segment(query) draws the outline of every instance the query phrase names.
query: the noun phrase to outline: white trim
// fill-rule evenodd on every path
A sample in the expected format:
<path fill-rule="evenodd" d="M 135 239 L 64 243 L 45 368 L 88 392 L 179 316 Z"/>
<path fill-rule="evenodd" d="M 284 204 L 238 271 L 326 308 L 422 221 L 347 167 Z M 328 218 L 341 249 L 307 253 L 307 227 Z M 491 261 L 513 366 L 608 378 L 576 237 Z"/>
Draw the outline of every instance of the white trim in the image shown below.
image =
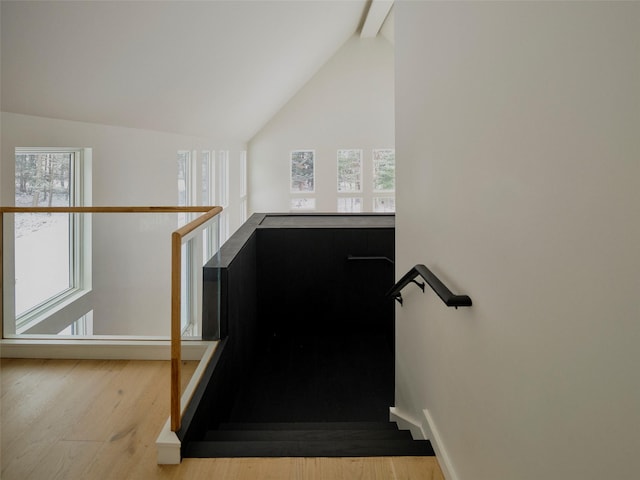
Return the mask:
<path fill-rule="evenodd" d="M 430 438 L 425 433 L 420 422 L 412 418 L 404 412 L 402 412 L 395 407 L 390 407 L 390 421 L 397 423 L 400 430 L 410 430 L 413 440 L 424 440 Z"/>
<path fill-rule="evenodd" d="M 459 480 L 456 474 L 451 461 L 438 430 L 435 425 L 433 418 L 427 409 L 422 410 L 422 419 L 419 421 L 414 419 L 408 414 L 399 410 L 395 407 L 390 407 L 390 421 L 396 422 L 400 430 L 410 430 L 414 440 L 429 439 L 434 450 L 445 479 L 450 480 Z"/>
<path fill-rule="evenodd" d="M 378 34 L 384 23 L 394 2 L 393 0 L 372 0 L 368 11 L 360 34 L 361 38 L 375 38 Z"/>
<path fill-rule="evenodd" d="M 157 462 L 159 465 L 166 464 L 177 464 L 181 463 L 181 443 L 175 432 L 170 430 L 170 417 L 165 423 L 156 441 L 157 453 Z M 207 367 L 213 356 L 219 342 L 208 342 L 207 348 L 200 358 L 200 362 L 193 374 L 181 397 L 181 415 L 183 415 Z"/>
<path fill-rule="evenodd" d="M 363 213 L 363 196 L 339 195 L 336 201 L 336 209 L 338 213 Z M 353 200 L 351 201 L 359 200 L 359 210 L 341 210 L 340 207 L 341 200 Z M 357 202 L 351 202 L 350 206 L 354 206 L 353 204 Z"/>
<path fill-rule="evenodd" d="M 170 420 L 167 420 L 161 432 L 156 441 L 157 455 L 157 465 L 176 465 L 181 463 L 181 443 L 175 432 L 170 430 Z"/>
<path fill-rule="evenodd" d="M 70 251 L 69 260 L 70 286 L 18 315 L 15 311 L 15 300 L 16 292 L 13 280 L 4 284 L 9 287 L 5 299 L 12 300 L 4 303 L 3 321 L 3 336 L 27 333 L 32 330 L 38 331 L 49 318 L 75 302 L 91 291 L 92 286 L 91 277 L 92 266 L 91 215 L 69 214 L 69 237 Z M 92 167 L 92 148 L 86 147 L 14 147 L 14 166 L 16 156 L 20 154 L 41 154 L 45 153 L 66 154 L 71 156 L 69 166 L 70 173 L 69 196 L 69 206 L 80 206 L 91 205 L 92 197 L 91 181 Z M 15 276 L 15 239 L 12 239 L 8 259 L 3 266 L 10 279 Z M 15 234 L 15 225 L 12 218 L 11 229 Z M 65 327 L 71 323 L 65 322 Z M 9 323 L 5 319 L 12 319 Z M 14 199 L 16 193 L 14 188 Z"/>
<path fill-rule="evenodd" d="M 247 195 L 248 186 L 247 154 L 246 150 L 240 151 L 240 199 L 245 198 Z"/>
<path fill-rule="evenodd" d="M 421 429 L 428 435 L 437 457 L 439 463 L 444 475 L 447 480 L 458 480 L 459 477 L 456 474 L 453 465 L 444 445 L 443 441 L 436 426 L 432 416 L 427 409 L 422 410 L 423 418 Z"/>
<path fill-rule="evenodd" d="M 5 339 L 0 341 L 0 358 L 7 358 L 92 359 L 118 359 L 141 360 L 169 360 L 171 356 L 170 340 L 149 340 L 145 341 L 137 340 L 45 340 Z M 211 342 L 199 341 L 185 341 L 182 346 L 182 359 L 187 360 L 201 360 Z"/>
<path fill-rule="evenodd" d="M 218 153 L 218 183 L 217 188 L 218 192 L 218 204 L 224 208 L 229 207 L 229 189 L 230 181 L 229 150 L 220 150 Z"/>

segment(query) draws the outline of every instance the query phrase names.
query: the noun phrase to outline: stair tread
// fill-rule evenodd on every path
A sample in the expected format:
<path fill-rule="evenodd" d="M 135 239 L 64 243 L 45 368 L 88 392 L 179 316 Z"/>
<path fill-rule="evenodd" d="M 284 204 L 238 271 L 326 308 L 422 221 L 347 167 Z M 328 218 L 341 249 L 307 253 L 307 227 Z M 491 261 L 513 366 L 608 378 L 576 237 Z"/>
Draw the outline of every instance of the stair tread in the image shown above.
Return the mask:
<path fill-rule="evenodd" d="M 389 430 L 398 431 L 397 424 L 393 422 L 266 422 L 262 423 L 256 422 L 245 422 L 241 423 L 223 423 L 218 426 L 217 430 L 314 430 Z"/>
<path fill-rule="evenodd" d="M 368 440 L 396 440 L 401 439 L 412 440 L 411 433 L 407 430 L 377 429 L 307 429 L 283 430 L 279 429 L 275 430 L 246 430 L 211 430 L 206 433 L 204 437 L 204 441 L 273 441 L 280 440 L 303 441 L 332 440 L 355 440 L 359 439 Z"/>
<path fill-rule="evenodd" d="M 262 441 L 203 441 L 191 442 L 185 446 L 183 456 L 195 458 L 216 457 L 220 458 L 231 457 L 342 457 L 379 456 L 433 456 L 434 454 L 431 444 L 428 440 L 387 440 L 357 440 L 339 441 L 331 440 L 303 441 L 281 440 L 268 442 Z"/>

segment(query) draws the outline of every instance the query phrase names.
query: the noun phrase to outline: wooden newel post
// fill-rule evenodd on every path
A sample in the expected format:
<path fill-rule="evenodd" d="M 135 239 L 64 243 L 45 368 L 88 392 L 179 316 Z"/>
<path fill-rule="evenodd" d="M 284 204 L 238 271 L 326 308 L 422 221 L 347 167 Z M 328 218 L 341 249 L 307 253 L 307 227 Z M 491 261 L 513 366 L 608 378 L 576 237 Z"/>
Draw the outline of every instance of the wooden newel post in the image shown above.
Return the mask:
<path fill-rule="evenodd" d="M 181 235 L 175 231 L 172 235 L 171 290 L 171 430 L 175 432 L 179 430 L 181 425 L 181 407 L 180 403 L 181 367 L 181 262 L 182 240 Z"/>

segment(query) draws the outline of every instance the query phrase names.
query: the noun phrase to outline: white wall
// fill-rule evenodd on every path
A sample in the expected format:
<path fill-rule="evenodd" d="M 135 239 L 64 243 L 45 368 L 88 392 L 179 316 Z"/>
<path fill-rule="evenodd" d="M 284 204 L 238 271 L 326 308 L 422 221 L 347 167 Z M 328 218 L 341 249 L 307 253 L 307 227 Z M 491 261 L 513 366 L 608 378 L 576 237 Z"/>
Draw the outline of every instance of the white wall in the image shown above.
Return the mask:
<path fill-rule="evenodd" d="M 93 149 L 92 184 L 92 199 L 95 206 L 120 205 L 177 205 L 177 150 L 196 150 L 199 162 L 201 150 L 230 150 L 230 203 L 228 211 L 231 233 L 240 226 L 239 195 L 239 156 L 244 144 L 160 132 L 52 119 L 14 114 L 4 112 L 2 118 L 2 205 L 13 205 L 15 153 L 15 147 L 89 147 Z M 94 311 L 94 334 L 168 335 L 170 304 L 169 296 L 170 232 L 177 227 L 175 215 L 154 214 L 139 216 L 126 215 L 107 217 L 93 215 L 93 284 L 95 292 L 101 292 L 100 297 L 94 294 L 91 300 Z M 134 289 L 147 300 L 141 303 L 121 296 Z"/>
<path fill-rule="evenodd" d="M 285 212 L 290 210 L 290 152 L 299 149 L 314 149 L 316 157 L 316 210 L 335 212 L 337 199 L 337 150 L 345 148 L 363 148 L 363 184 L 364 210 L 371 211 L 372 197 L 372 180 L 371 157 L 373 148 L 394 148 L 393 55 L 393 48 L 385 38 L 363 39 L 353 36 L 334 56 L 249 143 L 249 212 Z"/>
<path fill-rule="evenodd" d="M 405 306 L 397 309 L 397 408 L 418 423 L 430 417 L 430 427 L 438 433 L 449 477 L 463 480 L 640 478 L 640 139 L 640 3 L 589 2 L 395 2 L 396 34 L 397 275 L 403 274 L 414 264 L 425 263 L 457 293 L 470 294 L 474 303 L 470 309 L 447 309 L 431 291 L 423 294 L 410 286 L 404 291 Z"/>

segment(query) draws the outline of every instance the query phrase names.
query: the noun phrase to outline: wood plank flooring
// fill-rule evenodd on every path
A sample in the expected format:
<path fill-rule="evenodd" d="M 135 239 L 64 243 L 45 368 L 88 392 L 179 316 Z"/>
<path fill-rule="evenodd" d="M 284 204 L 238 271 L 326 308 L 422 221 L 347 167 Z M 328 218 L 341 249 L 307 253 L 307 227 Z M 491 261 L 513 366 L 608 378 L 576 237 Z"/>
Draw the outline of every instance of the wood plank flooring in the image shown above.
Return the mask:
<path fill-rule="evenodd" d="M 179 466 L 157 466 L 155 440 L 169 413 L 169 362 L 153 361 L 2 359 L 0 363 L 0 479 L 5 480 L 70 480 L 187 479 L 191 480 L 210 479 L 239 480 L 286 479 L 333 480 L 378 479 L 445 480 L 435 457 L 227 459 L 185 459 Z M 187 383 L 196 366 L 196 362 L 184 362 L 183 367 L 183 384 Z"/>

